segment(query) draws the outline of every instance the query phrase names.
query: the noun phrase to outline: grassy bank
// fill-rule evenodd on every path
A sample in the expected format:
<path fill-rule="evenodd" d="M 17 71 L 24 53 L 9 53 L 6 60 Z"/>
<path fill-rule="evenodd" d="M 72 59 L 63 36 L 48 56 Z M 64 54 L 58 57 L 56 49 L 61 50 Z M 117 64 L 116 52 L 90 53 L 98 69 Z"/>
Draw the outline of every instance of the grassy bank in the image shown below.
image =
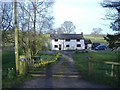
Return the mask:
<path fill-rule="evenodd" d="M 85 79 L 95 82 L 99 83 L 106 84 L 110 85 L 114 87 L 117 87 L 119 83 L 119 77 L 118 79 L 119 73 L 117 72 L 120 72 L 120 66 L 118 67 L 119 66 L 114 66 L 113 73 L 114 71 L 114 76 L 111 77 L 111 65 L 105 64 L 102 62 L 108 62 L 106 61 L 113 62 L 119 62 L 118 59 L 118 54 L 114 52 L 91 52 L 87 53 L 75 53 L 73 56 L 77 68 L 80 73 L 81 74 L 82 74 Z M 89 75 L 88 57 L 92 57 L 92 61 L 94 62 L 94 61 L 96 62 L 92 64 L 91 75 Z"/>

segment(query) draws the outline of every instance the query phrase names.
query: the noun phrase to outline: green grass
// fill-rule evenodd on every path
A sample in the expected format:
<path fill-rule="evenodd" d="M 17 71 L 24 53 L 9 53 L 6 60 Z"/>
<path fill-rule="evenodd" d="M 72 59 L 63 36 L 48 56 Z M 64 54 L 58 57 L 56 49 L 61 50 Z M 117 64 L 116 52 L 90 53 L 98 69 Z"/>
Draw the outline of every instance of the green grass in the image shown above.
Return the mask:
<path fill-rule="evenodd" d="M 2 51 L 2 67 L 3 69 L 10 68 L 15 68 L 15 56 L 14 51 Z"/>
<path fill-rule="evenodd" d="M 118 62 L 118 54 L 114 52 L 106 51 L 102 51 L 100 52 L 90 52 L 89 55 L 90 56 L 94 57 L 93 58 L 93 60 L 99 61 L 103 61 L 104 62 L 105 61 Z"/>
<path fill-rule="evenodd" d="M 3 79 L 7 77 L 7 74 L 8 68 L 14 68 L 15 70 L 15 58 L 14 51 L 2 51 L 2 77 Z"/>
<path fill-rule="evenodd" d="M 51 59 L 54 55 L 52 54 L 40 54 L 42 55 L 38 55 L 32 58 L 36 61 L 38 61 L 42 60 L 47 61 Z"/>
<path fill-rule="evenodd" d="M 108 43 L 104 40 L 103 36 L 99 35 L 99 36 L 88 35 L 85 35 L 83 36 L 87 39 L 89 39 L 93 42 L 97 42 L 105 44 L 106 44 Z"/>
<path fill-rule="evenodd" d="M 52 59 L 50 58 L 54 55 L 47 54 L 43 54 L 45 55 L 41 55 L 41 59 L 43 60 L 47 60 L 45 61 Z"/>
<path fill-rule="evenodd" d="M 13 79 L 9 79 L 8 76 L 8 68 L 14 68 L 15 71 L 15 55 L 13 50 L 11 51 L 12 50 L 5 51 L 7 50 L 3 51 L 2 52 L 2 87 L 5 88 L 9 88 L 14 87 L 20 84 L 26 80 L 30 79 L 31 77 L 29 75 L 23 76 L 14 76 Z"/>
<path fill-rule="evenodd" d="M 113 62 L 120 62 L 118 61 L 118 57 L 117 53 L 113 52 L 101 51 L 103 52 L 97 52 L 81 53 L 75 53 L 73 56 L 73 57 L 75 61 L 76 66 L 81 75 L 83 75 L 84 78 L 90 80 L 94 82 L 105 84 L 111 85 L 112 86 L 116 86 L 114 87 L 118 86 L 119 79 L 118 78 L 119 75 L 118 70 L 120 70 L 120 67 L 115 66 L 114 69 L 114 74 L 118 75 L 116 77 L 112 77 L 110 76 L 111 72 L 111 65 L 103 64 L 105 63 L 100 63 L 100 62 L 104 62 L 108 61 Z M 88 75 L 88 57 L 91 56 L 92 56 L 92 60 L 95 61 L 99 62 L 98 63 L 96 63 L 92 64 L 92 67 L 91 76 Z M 107 72 L 108 74 L 105 73 Z"/>

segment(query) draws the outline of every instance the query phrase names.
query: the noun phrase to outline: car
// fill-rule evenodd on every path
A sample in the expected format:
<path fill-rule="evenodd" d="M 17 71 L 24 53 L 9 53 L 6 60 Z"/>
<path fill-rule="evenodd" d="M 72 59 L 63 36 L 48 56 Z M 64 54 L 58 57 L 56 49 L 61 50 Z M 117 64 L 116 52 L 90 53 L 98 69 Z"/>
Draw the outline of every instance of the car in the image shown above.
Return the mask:
<path fill-rule="evenodd" d="M 94 42 L 92 44 L 92 49 L 95 49 L 98 45 L 102 45 L 100 43 Z"/>
<path fill-rule="evenodd" d="M 107 48 L 107 46 L 105 45 L 97 45 L 99 46 L 95 47 L 95 50 L 106 50 Z"/>

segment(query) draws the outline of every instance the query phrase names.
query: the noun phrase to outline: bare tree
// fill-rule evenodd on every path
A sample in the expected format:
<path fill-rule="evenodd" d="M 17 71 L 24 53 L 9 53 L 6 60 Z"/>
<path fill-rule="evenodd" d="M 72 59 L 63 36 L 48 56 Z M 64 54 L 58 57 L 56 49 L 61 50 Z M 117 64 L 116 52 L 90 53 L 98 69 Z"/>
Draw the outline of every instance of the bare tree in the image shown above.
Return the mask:
<path fill-rule="evenodd" d="M 93 28 L 93 32 L 92 30 L 91 35 L 100 35 L 102 30 L 101 28 Z"/>
<path fill-rule="evenodd" d="M 1 5 L 0 9 L 1 17 L 1 24 L 0 29 L 5 30 L 5 31 L 11 29 L 13 29 L 13 3 L 11 2 L 1 2 L 0 5 Z"/>
<path fill-rule="evenodd" d="M 60 28 L 56 28 L 56 34 L 64 34 L 64 31 Z"/>
<path fill-rule="evenodd" d="M 23 54 L 27 55 L 27 51 L 28 51 L 33 55 L 37 54 L 41 49 L 45 42 L 40 38 L 45 38 L 41 36 L 42 32 L 42 31 L 46 30 L 52 30 L 53 21 L 52 10 L 52 6 L 54 2 L 54 0 L 38 0 L 32 1 L 34 0 L 30 0 L 26 2 L 28 3 L 22 2 L 17 2 L 17 6 L 16 8 L 17 14 L 16 12 L 17 20 L 17 24 L 19 32 L 19 49 L 20 47 L 23 51 L 22 55 Z M 2 23 L 0 23 L 1 27 L 0 27 L 3 31 L 4 30 L 5 34 L 1 34 L 4 35 L 3 40 L 5 38 L 7 39 L 2 41 L 9 41 L 8 38 L 10 39 L 10 37 L 8 37 L 8 32 L 5 32 L 6 31 L 10 29 L 12 26 L 13 30 L 15 27 L 13 15 L 14 14 L 13 11 L 14 10 L 13 5 L 14 4 L 12 1 L 10 5 L 6 2 L 2 2 L 2 4 L 0 3 L 2 9 L 0 9 L 0 14 L 2 15 L 1 20 Z M 9 31 L 9 33 L 13 33 L 10 35 L 9 36 L 13 35 L 14 37 L 14 33 L 11 32 L 13 31 Z M 11 41 L 15 41 L 14 38 L 13 40 L 9 40 Z M 28 49 L 29 47 L 29 51 Z M 28 56 L 30 56 L 29 54 Z"/>
<path fill-rule="evenodd" d="M 72 22 L 70 21 L 65 21 L 62 25 L 61 23 L 61 28 L 64 33 L 68 34 L 75 33 L 75 31 L 74 31 L 76 28 Z"/>
<path fill-rule="evenodd" d="M 110 8 L 108 9 L 116 11 L 114 14 L 109 12 L 108 16 L 107 14 L 107 19 L 110 19 L 111 21 L 111 19 L 115 21 L 111 22 L 110 28 L 114 29 L 113 30 L 113 31 L 117 31 L 118 32 L 113 35 L 107 34 L 104 38 L 109 44 L 110 48 L 111 48 L 115 47 L 115 43 L 120 41 L 120 1 L 118 0 L 114 1 L 114 2 L 110 0 L 103 0 L 105 1 L 100 4 L 105 8 Z"/>
<path fill-rule="evenodd" d="M 11 2 L 0 2 L 0 16 L 1 14 L 0 19 L 0 30 L 2 30 L 2 46 L 6 46 L 7 43 L 10 43 L 11 40 L 14 44 L 13 40 L 14 41 L 13 37 L 15 37 L 10 33 L 14 32 L 12 31 L 14 27 L 13 22 L 13 3 Z"/>
<path fill-rule="evenodd" d="M 46 43 L 40 38 L 45 38 L 40 35 L 41 33 L 42 35 L 42 30 L 44 29 L 48 30 L 46 29 L 52 28 L 52 24 L 53 16 L 52 17 L 50 12 L 49 14 L 50 8 L 53 4 L 54 1 L 53 0 L 49 1 L 46 1 L 42 0 L 44 1 L 38 0 L 33 1 L 35 2 L 31 1 L 29 3 L 25 4 L 23 3 L 25 2 L 19 2 L 19 5 L 22 11 L 21 13 L 20 11 L 19 18 L 21 15 L 21 22 L 20 20 L 22 28 L 21 29 L 24 35 L 19 35 L 22 37 L 19 39 L 22 39 L 21 42 L 22 43 L 21 46 L 24 50 L 24 52 L 28 55 L 26 56 L 32 56 L 37 54 L 41 49 L 44 43 Z M 23 27 L 27 25 L 28 26 L 27 28 L 27 32 L 29 33 L 24 32 L 26 31 L 23 32 L 23 29 L 25 30 L 25 28 L 23 28 Z M 26 53 L 30 52 L 29 53 L 29 54 Z M 27 39 L 26 37 L 27 35 Z M 31 55 L 30 54 L 31 52 Z"/>
<path fill-rule="evenodd" d="M 118 1 L 115 2 L 106 0 L 103 0 L 105 1 L 100 4 L 105 8 L 108 8 L 113 9 L 117 11 L 117 13 L 114 13 L 114 14 L 110 12 L 105 16 L 107 16 L 107 20 L 108 19 L 114 20 L 114 22 L 111 22 L 110 29 L 111 27 L 114 31 L 118 31 L 119 34 L 120 32 L 120 1 L 116 2 Z"/>

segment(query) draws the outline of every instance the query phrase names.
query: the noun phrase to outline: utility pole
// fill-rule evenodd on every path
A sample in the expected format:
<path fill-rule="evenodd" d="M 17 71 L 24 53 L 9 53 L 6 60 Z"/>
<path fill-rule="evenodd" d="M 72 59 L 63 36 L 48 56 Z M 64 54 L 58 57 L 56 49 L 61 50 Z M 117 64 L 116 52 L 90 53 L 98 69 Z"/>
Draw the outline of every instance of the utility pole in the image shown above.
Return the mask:
<path fill-rule="evenodd" d="M 19 63 L 18 50 L 18 33 L 17 20 L 17 0 L 14 0 L 14 23 L 15 37 L 15 57 L 16 71 L 17 75 L 19 72 Z"/>

